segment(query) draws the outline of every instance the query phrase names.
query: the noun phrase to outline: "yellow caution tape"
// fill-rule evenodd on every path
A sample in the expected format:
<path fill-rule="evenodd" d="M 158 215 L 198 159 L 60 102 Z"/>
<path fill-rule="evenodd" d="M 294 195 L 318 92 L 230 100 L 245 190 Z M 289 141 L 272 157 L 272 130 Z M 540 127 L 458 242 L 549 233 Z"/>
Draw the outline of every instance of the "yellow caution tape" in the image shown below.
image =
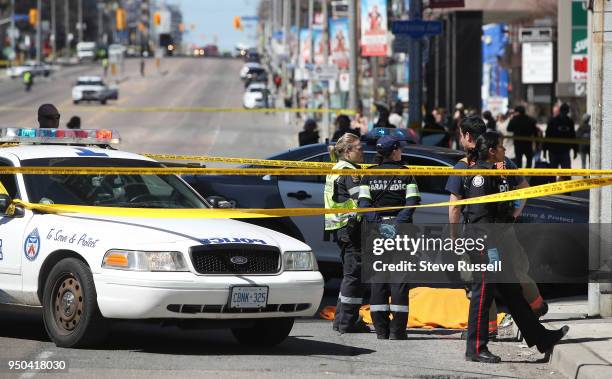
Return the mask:
<path fill-rule="evenodd" d="M 305 168 L 331 168 L 336 164 L 333 162 L 313 162 L 299 161 L 244 158 L 225 157 L 213 156 L 182 155 L 160 154 L 154 154 L 142 153 L 141 155 L 160 161 L 180 161 L 203 162 L 212 162 L 234 164 L 247 164 L 263 166 L 280 167 Z M 439 168 L 440 166 L 420 166 L 411 166 L 409 167 L 428 168 Z M 362 167 L 368 167 L 373 166 L 373 164 L 361 164 Z"/>
<path fill-rule="evenodd" d="M 332 209 L 316 208 L 237 209 L 166 209 L 84 206 L 57 204 L 34 204 L 15 199 L 12 204 L 43 213 L 62 214 L 70 214 L 75 213 L 114 217 L 163 218 L 229 218 L 233 219 L 283 217 L 298 216 L 311 216 L 328 214 L 351 213 L 361 213 L 377 211 L 399 210 L 406 208 L 418 208 L 498 202 L 532 198 L 584 190 L 612 185 L 612 178 L 599 178 L 597 179 L 580 179 L 543 185 L 451 202 L 443 202 L 410 206 L 353 209 L 349 208 L 336 208 Z"/>
<path fill-rule="evenodd" d="M 111 106 L 102 108 L 90 106 L 80 106 L 78 107 L 63 107 L 64 111 L 73 111 L 86 112 L 91 111 L 98 112 L 102 111 L 106 112 L 121 113 L 283 113 L 287 112 L 292 113 L 335 113 L 349 115 L 354 115 L 357 113 L 353 110 L 347 109 L 318 108 L 262 108 L 252 109 L 228 107 L 125 107 Z M 18 107 L 2 106 L 0 111 L 32 111 L 32 108 L 26 107 Z"/>
<path fill-rule="evenodd" d="M 31 167 L 0 167 L 0 174 L 7 174 L 60 175 L 98 175 L 102 174 L 131 175 L 167 175 L 171 174 L 184 175 L 279 175 L 285 176 L 322 175 L 334 174 L 347 175 L 347 170 L 318 168 L 306 169 L 290 168 L 286 169 L 268 168 L 210 168 L 188 167 L 64 167 L 33 166 Z M 612 175 L 612 170 L 572 169 L 454 169 L 450 167 L 410 167 L 405 169 L 380 169 L 374 170 L 362 169 L 350 170 L 350 175 L 373 176 L 388 176 L 403 175 L 426 176 L 497 176 L 501 175 L 510 176 L 524 175 L 529 176 L 608 176 Z"/>

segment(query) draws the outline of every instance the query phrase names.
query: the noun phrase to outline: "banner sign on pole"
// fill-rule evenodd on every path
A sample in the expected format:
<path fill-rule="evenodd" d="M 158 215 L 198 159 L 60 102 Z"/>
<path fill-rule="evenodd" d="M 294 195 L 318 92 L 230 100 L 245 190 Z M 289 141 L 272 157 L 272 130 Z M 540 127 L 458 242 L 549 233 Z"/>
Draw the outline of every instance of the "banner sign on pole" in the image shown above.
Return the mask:
<path fill-rule="evenodd" d="M 387 0 L 361 0 L 361 56 L 388 56 L 387 19 Z"/>
<path fill-rule="evenodd" d="M 330 35 L 330 56 L 333 64 L 335 64 L 339 69 L 344 70 L 349 69 L 349 45 L 348 47 L 349 24 L 347 18 L 342 18 L 338 19 L 330 19 L 329 23 L 330 27 L 329 31 Z"/>

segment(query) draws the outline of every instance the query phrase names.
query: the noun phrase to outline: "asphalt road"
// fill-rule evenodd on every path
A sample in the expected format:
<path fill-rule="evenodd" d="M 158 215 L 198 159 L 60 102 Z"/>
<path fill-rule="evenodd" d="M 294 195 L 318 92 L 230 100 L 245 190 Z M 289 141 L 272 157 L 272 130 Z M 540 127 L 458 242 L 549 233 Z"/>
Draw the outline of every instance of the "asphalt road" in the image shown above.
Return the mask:
<path fill-rule="evenodd" d="M 29 378 L 43 374 L 9 372 L 5 367 L 7 360 L 49 359 L 67 361 L 70 372 L 53 374 L 52 378 L 75 378 L 129 377 L 146 378 L 188 377 L 248 377 L 255 378 L 288 377 L 311 378 L 356 376 L 399 377 L 447 377 L 554 378 L 560 376 L 541 361 L 542 355 L 515 342 L 495 342 L 490 346 L 507 363 L 491 365 L 464 362 L 464 346 L 459 331 L 437 330 L 412 330 L 407 341 L 377 341 L 374 334 L 339 336 L 332 332 L 330 323 L 315 318 L 299 320 L 287 341 L 275 348 L 258 349 L 239 346 L 228 331 L 186 331 L 145 324 L 122 322 L 114 325 L 109 342 L 95 350 L 60 349 L 48 340 L 38 310 L 0 306 L 0 377 Z M 160 70 L 154 69 L 152 60 L 147 61 L 147 75 L 140 77 L 137 60 L 127 60 L 125 75 L 119 84 L 120 100 L 105 107 L 98 105 L 73 106 L 70 97 L 71 86 L 79 75 L 101 74 L 101 68 L 93 65 L 64 68 L 49 78 L 37 80 L 31 93 L 25 93 L 19 80 L 0 80 L 0 126 L 36 126 L 36 109 L 42 102 L 56 103 L 62 115 L 62 127 L 72 115 L 80 115 L 84 128 L 113 128 L 119 130 L 123 138 L 121 149 L 136 152 L 265 157 L 296 145 L 299 126 L 292 122 L 286 122 L 284 114 L 144 112 L 109 112 L 115 106 L 125 110 L 142 107 L 241 107 L 243 86 L 238 77 L 241 61 L 216 59 L 169 59 L 164 61 Z M 333 294 L 326 302 L 334 303 Z"/>
<path fill-rule="evenodd" d="M 211 113 L 155 112 L 129 111 L 135 108 L 152 108 L 219 107 L 242 108 L 242 98 L 244 87 L 238 76 L 243 61 L 231 59 L 212 59 L 168 58 L 163 60 L 160 69 L 156 68 L 153 59 L 146 60 L 145 78 L 139 75 L 139 60 L 131 59 L 126 60 L 124 75 L 119 77 L 119 100 L 109 102 L 107 106 L 96 104 L 82 104 L 74 106 L 71 99 L 71 89 L 79 75 L 102 75 L 102 68 L 97 65 L 63 67 L 49 78 L 36 78 L 32 91 L 26 94 L 20 79 L 0 81 L 0 126 L 36 127 L 36 110 L 40 104 L 48 102 L 55 104 L 61 112 L 61 127 L 65 125 L 71 116 L 78 115 L 82 120 L 82 128 L 110 128 L 119 130 L 123 141 L 119 149 L 135 152 L 187 154 L 210 154 L 231 156 L 266 157 L 297 145 L 297 134 L 300 128 L 295 122 L 285 123 L 285 113 L 268 114 L 252 113 Z M 118 107 L 122 112 L 111 111 Z"/>
<path fill-rule="evenodd" d="M 109 341 L 95 350 L 74 350 L 57 348 L 46 336 L 40 314 L 35 310 L 0 306 L 0 361 L 5 367 L 0 368 L 0 378 L 27 378 L 48 376 L 54 378 L 105 378 L 109 377 L 158 378 L 233 377 L 266 378 L 310 378 L 359 376 L 368 377 L 446 378 L 450 377 L 537 378 L 556 378 L 563 377 L 542 361 L 543 355 L 516 342 L 494 342 L 490 344 L 491 350 L 501 355 L 504 363 L 492 365 L 467 362 L 463 360 L 464 343 L 458 330 L 410 330 L 408 341 L 377 341 L 374 333 L 339 336 L 331 330 L 331 322 L 315 319 L 304 319 L 296 323 L 290 337 L 278 347 L 264 349 L 244 347 L 235 342 L 230 333 L 224 330 L 184 331 L 175 328 L 129 322 L 114 324 Z M 66 361 L 70 371 L 50 374 L 12 373 L 5 368 L 7 360 L 43 359 Z"/>

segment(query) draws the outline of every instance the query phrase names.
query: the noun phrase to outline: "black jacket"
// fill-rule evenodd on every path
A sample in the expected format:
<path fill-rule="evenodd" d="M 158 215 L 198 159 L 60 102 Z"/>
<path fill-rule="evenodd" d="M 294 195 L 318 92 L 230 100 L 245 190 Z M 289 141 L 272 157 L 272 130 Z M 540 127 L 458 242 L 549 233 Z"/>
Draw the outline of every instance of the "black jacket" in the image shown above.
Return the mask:
<path fill-rule="evenodd" d="M 386 176 L 364 176 L 361 181 L 359 195 L 359 208 L 376 207 L 386 207 L 410 205 L 416 205 L 420 203 L 420 195 L 416 181 L 414 177 L 410 175 Z M 366 215 L 367 221 L 378 221 L 378 216 L 396 216 L 396 222 L 401 223 L 412 222 L 412 216 L 415 210 L 413 207 L 400 210 L 381 212 Z M 369 169 L 402 169 L 408 167 L 399 162 L 386 160 L 379 164 L 370 167 Z"/>
<path fill-rule="evenodd" d="M 465 223 L 483 223 L 510 222 L 512 218 L 513 207 L 513 203 L 508 201 L 503 202 L 471 204 L 464 206 L 462 211 Z M 510 187 L 506 177 L 498 176 L 485 176 L 478 175 L 464 177 L 464 198 L 471 198 L 509 191 Z M 475 165 L 469 167 L 469 169 L 496 169 L 496 164 L 482 161 L 478 161 Z"/>
<path fill-rule="evenodd" d="M 560 115 L 550 119 L 547 126 L 546 133 L 546 138 L 561 138 L 575 140 L 576 136 L 574 121 L 566 115 Z M 544 151 L 548 151 L 552 153 L 565 153 L 572 149 L 576 152 L 578 152 L 578 145 L 570 143 L 549 143 L 545 142 L 543 147 Z"/>

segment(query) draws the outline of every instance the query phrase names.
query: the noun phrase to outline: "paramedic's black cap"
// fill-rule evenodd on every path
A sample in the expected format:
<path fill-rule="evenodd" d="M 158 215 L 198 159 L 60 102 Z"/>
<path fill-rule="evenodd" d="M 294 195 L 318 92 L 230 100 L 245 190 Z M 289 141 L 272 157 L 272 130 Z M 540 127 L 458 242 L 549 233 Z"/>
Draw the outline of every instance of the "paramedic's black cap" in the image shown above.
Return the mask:
<path fill-rule="evenodd" d="M 400 142 L 393 137 L 389 136 L 384 136 L 380 138 L 379 138 L 377 142 L 376 147 L 377 152 L 383 155 L 387 155 L 394 151 L 396 149 L 400 147 Z"/>

